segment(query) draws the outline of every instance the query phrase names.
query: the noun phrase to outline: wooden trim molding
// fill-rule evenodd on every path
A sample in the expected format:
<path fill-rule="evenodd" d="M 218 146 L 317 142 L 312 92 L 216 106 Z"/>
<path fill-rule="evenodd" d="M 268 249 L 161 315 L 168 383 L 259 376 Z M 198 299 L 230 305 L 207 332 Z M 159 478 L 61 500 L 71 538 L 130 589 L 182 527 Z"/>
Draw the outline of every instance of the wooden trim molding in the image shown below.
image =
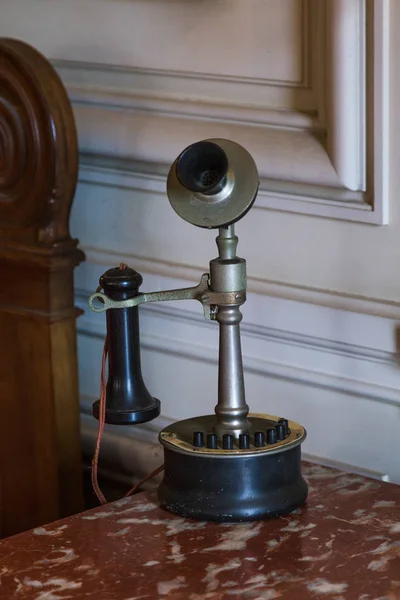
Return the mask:
<path fill-rule="evenodd" d="M 297 100 L 296 109 L 284 110 L 277 108 L 274 94 L 287 88 L 277 82 L 200 74 L 58 60 L 53 61 L 65 84 L 73 103 L 80 134 L 81 152 L 145 161 L 154 173 L 171 162 L 184 145 L 208 136 L 234 138 L 252 152 L 259 167 L 261 179 L 260 209 L 285 211 L 380 225 L 388 223 L 388 30 L 389 0 L 311 0 L 306 4 L 308 17 L 303 19 L 316 32 L 304 54 L 308 72 L 302 92 L 309 95 L 308 100 Z M 228 102 L 217 101 L 222 96 L 233 98 Z M 305 36 L 309 27 L 303 24 Z"/>

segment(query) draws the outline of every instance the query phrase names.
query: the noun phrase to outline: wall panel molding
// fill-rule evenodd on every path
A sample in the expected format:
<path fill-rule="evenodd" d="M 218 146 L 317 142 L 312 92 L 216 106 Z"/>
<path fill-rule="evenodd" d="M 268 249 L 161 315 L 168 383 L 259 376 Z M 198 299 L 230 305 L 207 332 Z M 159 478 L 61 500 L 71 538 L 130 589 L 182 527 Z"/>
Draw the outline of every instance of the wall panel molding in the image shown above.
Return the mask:
<path fill-rule="evenodd" d="M 167 165 L 156 166 L 138 161 L 113 159 L 89 155 L 82 155 L 79 178 L 81 183 L 110 189 L 110 194 L 117 189 L 124 189 L 132 191 L 132 198 L 138 192 L 150 193 L 160 197 L 160 202 L 165 199 Z M 279 298 L 363 314 L 392 319 L 400 319 L 400 302 L 381 299 L 377 297 L 367 297 L 291 284 L 248 276 L 248 292 L 263 296 Z M 84 249 L 87 259 L 90 263 L 114 266 L 122 262 L 134 264 L 138 270 L 156 275 L 192 281 L 198 281 L 204 269 L 175 262 L 150 258 L 141 254 L 123 251 L 113 251 L 106 247 L 108 243 L 104 240 L 100 246 L 84 245 Z M 258 198 L 253 210 L 265 210 L 269 194 L 264 187 L 265 183 L 262 179 Z M 107 213 L 103 214 L 104 223 L 108 221 Z"/>
<path fill-rule="evenodd" d="M 327 0 L 327 22 L 331 25 L 327 26 L 327 84 L 326 91 L 327 113 L 327 129 L 328 133 L 327 148 L 329 155 L 341 182 L 348 189 L 366 191 L 364 168 L 366 157 L 366 148 L 365 141 L 367 92 L 365 70 L 370 67 L 367 58 L 367 17 L 378 20 L 378 15 L 367 14 L 366 0 Z"/>
<path fill-rule="evenodd" d="M 325 3 L 310 1 L 309 12 L 319 28 L 319 41 L 314 41 L 306 55 L 311 53 L 310 86 L 295 91 L 286 85 L 245 78 L 116 66 L 60 60 L 54 61 L 74 103 L 80 134 L 82 151 L 152 163 L 156 169 L 170 163 L 183 146 L 203 137 L 231 137 L 242 143 L 254 154 L 262 177 L 261 208 L 374 224 L 388 223 L 387 155 L 388 133 L 387 99 L 388 85 L 388 0 L 329 0 Z M 372 134 L 374 145 L 366 143 Z M 293 97 L 298 92 L 307 96 Z M 315 104 L 317 110 L 308 109 Z"/>
<path fill-rule="evenodd" d="M 248 276 L 247 287 L 249 292 L 262 296 L 288 300 L 318 306 L 394 320 L 400 320 L 400 302 L 393 302 L 372 298 L 339 293 L 327 290 L 320 290 L 303 286 L 297 286 L 275 281 L 263 280 Z M 147 258 L 142 256 L 128 253 L 120 253 L 82 245 L 87 261 L 91 263 L 111 267 L 122 263 L 133 264 L 138 271 L 164 277 L 175 277 L 185 281 L 197 281 L 205 270 L 198 267 Z"/>
<path fill-rule="evenodd" d="M 249 298 L 249 314 L 241 325 L 244 367 L 248 373 L 282 379 L 371 399 L 391 405 L 400 405 L 400 373 L 394 348 L 374 348 L 371 338 L 368 347 L 342 340 L 329 340 L 324 335 L 324 331 L 318 336 L 273 327 L 263 321 L 267 317 L 252 310 L 253 299 Z M 153 352 L 175 356 L 184 360 L 190 358 L 196 361 L 215 365 L 218 357 L 218 347 L 215 341 L 218 328 L 215 323 L 204 320 L 200 305 L 197 311 L 187 309 L 183 302 L 142 306 L 140 311 L 142 326 L 141 341 L 142 347 Z M 85 316 L 81 317 L 78 330 L 81 335 L 104 339 L 104 317 L 90 312 L 87 307 L 87 299 L 92 291 L 77 288 L 76 299 L 79 307 L 86 311 Z M 172 289 L 178 285 L 176 280 L 171 279 L 163 289 Z M 254 318 L 259 315 L 259 321 L 254 323 Z M 281 316 L 282 324 L 287 319 Z M 302 318 L 299 310 L 298 319 Z"/>
<path fill-rule="evenodd" d="M 383 333 L 387 325 L 380 318 L 371 321 L 360 344 L 348 343 L 349 335 L 360 340 L 358 315 L 337 340 L 327 338 L 325 327 L 328 321 L 316 312 L 319 335 L 310 335 L 297 331 L 304 319 L 300 308 L 279 305 L 280 314 L 258 314 L 260 322 L 254 323 L 256 298 L 249 296 L 250 314 L 246 314 L 241 328 L 247 399 L 255 413 L 263 410 L 275 414 L 290 412 L 292 418 L 302 421 L 309 433 L 305 451 L 315 460 L 349 464 L 351 470 L 369 471 L 371 475 L 400 482 L 400 472 L 396 458 L 400 395 L 400 378 L 398 365 L 389 340 Z M 201 307 L 190 310 L 182 302 L 140 307 L 142 361 L 145 381 L 150 390 L 162 400 L 162 417 L 146 427 L 124 428 L 107 427 L 104 452 L 123 466 L 131 464 L 134 451 L 139 453 L 137 460 L 139 476 L 158 465 L 154 464 L 160 457 L 160 448 L 147 446 L 158 431 L 172 420 L 185 418 L 202 410 L 208 410 L 215 404 L 218 342 L 217 325 L 203 320 Z M 79 324 L 79 338 L 83 419 L 86 423 L 83 435 L 88 454 L 92 451 L 96 423 L 89 415 L 99 387 L 101 351 L 105 334 L 104 316 L 86 311 Z M 377 420 L 385 425 L 385 435 L 378 447 L 371 445 L 367 433 Z M 78 289 L 77 303 L 85 309 L 89 290 Z M 267 325 L 268 320 L 288 323 L 287 330 Z M 181 282 L 164 280 L 162 287 L 173 287 Z M 145 280 L 152 289 L 155 282 L 145 274 Z M 329 438 L 326 433 L 326 422 L 331 424 Z M 145 453 L 149 453 L 150 464 L 145 461 Z M 99 266 L 90 265 L 90 269 L 97 271 Z"/>

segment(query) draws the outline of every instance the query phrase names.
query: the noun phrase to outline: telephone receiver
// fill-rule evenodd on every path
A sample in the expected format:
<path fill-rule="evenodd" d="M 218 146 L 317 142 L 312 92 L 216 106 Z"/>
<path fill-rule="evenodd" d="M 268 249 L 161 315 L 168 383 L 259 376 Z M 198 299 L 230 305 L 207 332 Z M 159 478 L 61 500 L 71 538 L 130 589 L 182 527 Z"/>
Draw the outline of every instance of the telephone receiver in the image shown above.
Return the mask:
<path fill-rule="evenodd" d="M 167 193 L 171 206 L 182 219 L 198 227 L 219 230 L 217 238 L 218 256 L 210 261 L 208 273 L 203 274 L 197 286 L 180 289 L 141 293 L 142 276 L 128 267 L 110 269 L 100 277 L 100 288 L 89 299 L 90 308 L 96 312 L 106 312 L 108 347 L 108 377 L 106 389 L 105 422 L 116 425 L 138 424 L 152 420 L 160 414 L 160 401 L 148 391 L 141 374 L 139 319 L 138 308 L 141 303 L 194 299 L 202 304 L 205 319 L 216 321 L 219 326 L 218 395 L 214 414 L 198 416 L 173 423 L 160 432 L 159 439 L 164 449 L 164 477 L 157 491 L 161 507 L 180 516 L 208 521 L 228 522 L 261 520 L 292 512 L 306 500 L 308 488 L 301 472 L 301 445 L 307 435 L 302 426 L 284 417 L 250 413 L 246 401 L 240 336 L 241 306 L 246 300 L 246 261 L 236 255 L 238 241 L 233 225 L 250 210 L 256 199 L 259 183 L 257 167 L 250 153 L 236 142 L 224 139 L 207 139 L 193 144 L 183 150 L 171 166 L 167 180 Z M 93 404 L 93 415 L 99 419 L 99 400 Z"/>

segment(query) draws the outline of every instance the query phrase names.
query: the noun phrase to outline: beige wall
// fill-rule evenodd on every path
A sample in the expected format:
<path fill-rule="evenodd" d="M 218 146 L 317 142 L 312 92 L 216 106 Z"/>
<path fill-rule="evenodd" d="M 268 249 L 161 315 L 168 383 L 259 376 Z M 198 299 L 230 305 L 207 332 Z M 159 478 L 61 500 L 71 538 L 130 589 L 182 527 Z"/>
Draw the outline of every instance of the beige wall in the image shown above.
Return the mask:
<path fill-rule="evenodd" d="M 400 214 L 397 201 L 400 187 L 400 118 L 399 107 L 400 3 L 395 0 L 206 0 L 0 0 L 0 35 L 23 38 L 54 61 L 74 102 L 82 153 L 80 184 L 73 213 L 73 228 L 89 258 L 77 275 L 77 301 L 83 306 L 105 267 L 125 259 L 145 275 L 145 289 L 168 287 L 197 280 L 215 254 L 214 234 L 191 227 L 176 216 L 165 197 L 165 174 L 169 164 L 186 144 L 205 137 L 228 137 L 243 143 L 255 156 L 261 174 L 261 189 L 255 207 L 237 227 L 240 240 L 239 251 L 248 261 L 250 298 L 244 309 L 243 342 L 248 400 L 253 409 L 287 415 L 305 424 L 310 433 L 304 448 L 309 454 L 378 472 L 400 482 L 398 429 L 399 425 L 400 376 L 395 354 L 400 302 Z M 150 389 L 162 399 L 164 418 L 181 418 L 215 406 L 217 330 L 203 321 L 199 309 L 189 304 L 142 309 L 144 366 Z M 80 356 L 83 405 L 97 395 L 103 319 L 87 313 L 80 321 Z M 377 422 L 385 422 L 383 439 L 376 447 L 371 444 L 370 433 Z"/>

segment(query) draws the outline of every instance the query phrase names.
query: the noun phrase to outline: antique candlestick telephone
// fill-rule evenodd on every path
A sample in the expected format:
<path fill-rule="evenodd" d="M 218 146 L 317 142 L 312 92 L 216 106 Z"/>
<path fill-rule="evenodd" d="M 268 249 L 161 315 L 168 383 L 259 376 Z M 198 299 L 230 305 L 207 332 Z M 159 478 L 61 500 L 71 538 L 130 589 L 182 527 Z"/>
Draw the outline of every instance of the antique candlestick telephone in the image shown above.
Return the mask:
<path fill-rule="evenodd" d="M 218 402 L 212 415 L 199 416 L 174 423 L 160 432 L 159 439 L 164 448 L 164 478 L 158 490 L 160 505 L 169 511 L 186 517 L 216 521 L 238 521 L 262 519 L 290 512 L 304 502 L 307 495 L 307 485 L 301 474 L 301 444 L 306 436 L 305 428 L 292 421 L 263 414 L 250 414 L 245 395 L 239 324 L 242 318 L 240 307 L 246 300 L 246 261 L 236 256 L 238 239 L 234 232 L 234 223 L 244 216 L 254 203 L 258 188 L 258 172 L 252 156 L 240 144 L 224 139 L 211 139 L 198 142 L 185 149 L 174 162 L 168 175 L 167 190 L 170 203 L 179 216 L 196 226 L 220 230 L 216 241 L 220 256 L 210 261 L 210 273 L 204 274 L 196 287 L 140 294 L 141 275 L 129 267 L 110 269 L 100 279 L 100 289 L 88 300 L 93 311 L 107 311 L 107 330 L 109 349 L 109 372 L 107 386 L 105 422 L 119 425 L 142 423 L 153 419 L 160 414 L 160 401 L 151 396 L 142 379 L 140 361 L 138 305 L 147 302 L 192 299 L 201 301 L 206 319 L 215 320 L 220 324 Z M 99 418 L 99 402 L 93 405 L 94 417 Z M 102 303 L 94 305 L 95 298 Z"/>

